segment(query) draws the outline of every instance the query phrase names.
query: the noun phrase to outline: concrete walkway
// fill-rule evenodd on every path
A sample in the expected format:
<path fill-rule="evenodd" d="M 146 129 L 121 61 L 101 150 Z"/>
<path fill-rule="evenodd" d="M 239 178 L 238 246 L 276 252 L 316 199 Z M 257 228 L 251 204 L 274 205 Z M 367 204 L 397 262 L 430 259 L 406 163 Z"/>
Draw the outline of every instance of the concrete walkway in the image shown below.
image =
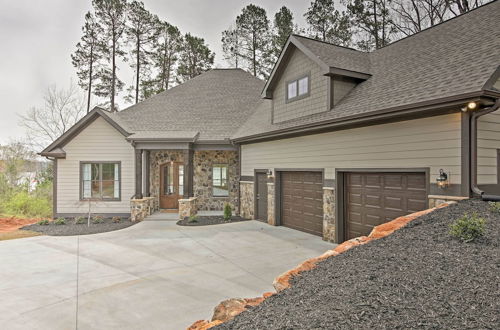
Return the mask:
<path fill-rule="evenodd" d="M 184 329 L 197 319 L 209 319 L 216 304 L 225 299 L 233 297 L 255 297 L 272 290 L 272 282 L 275 277 L 306 259 L 320 254 L 333 247 L 318 237 L 283 227 L 274 227 L 255 221 L 200 227 L 185 227 L 177 226 L 174 219 L 167 220 L 169 215 L 157 214 L 138 224 L 115 232 L 75 237 L 52 237 L 44 236 L 0 242 L 0 329 Z"/>

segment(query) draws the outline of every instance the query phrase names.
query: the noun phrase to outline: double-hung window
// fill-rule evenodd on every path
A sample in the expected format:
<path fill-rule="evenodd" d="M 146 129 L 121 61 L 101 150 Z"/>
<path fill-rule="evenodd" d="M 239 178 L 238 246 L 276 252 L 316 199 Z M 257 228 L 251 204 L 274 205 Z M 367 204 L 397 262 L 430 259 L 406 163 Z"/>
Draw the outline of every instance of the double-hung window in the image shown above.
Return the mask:
<path fill-rule="evenodd" d="M 309 95 L 310 83 L 310 81 L 309 74 L 298 79 L 291 81 L 290 80 L 287 84 L 287 88 L 286 99 L 288 101 L 292 101 L 306 97 Z"/>
<path fill-rule="evenodd" d="M 81 173 L 80 177 L 81 183 L 81 199 L 113 200 L 120 200 L 120 163 L 114 162 L 81 162 Z"/>
<path fill-rule="evenodd" d="M 229 195 L 228 178 L 228 166 L 223 164 L 218 164 L 213 166 L 212 171 L 212 176 L 213 196 L 218 197 L 226 197 Z"/>

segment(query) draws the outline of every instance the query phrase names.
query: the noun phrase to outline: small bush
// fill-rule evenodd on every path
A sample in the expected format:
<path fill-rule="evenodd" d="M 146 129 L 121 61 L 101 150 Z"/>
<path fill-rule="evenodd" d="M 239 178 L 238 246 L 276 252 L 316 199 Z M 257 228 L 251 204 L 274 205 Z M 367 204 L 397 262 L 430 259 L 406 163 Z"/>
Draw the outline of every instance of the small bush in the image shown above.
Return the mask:
<path fill-rule="evenodd" d="M 197 217 L 196 215 L 191 215 L 188 220 L 189 223 L 194 223 L 198 222 Z"/>
<path fill-rule="evenodd" d="M 54 224 L 59 225 L 65 225 L 66 223 L 65 219 L 63 218 L 59 218 L 55 220 L 54 223 Z"/>
<path fill-rule="evenodd" d="M 121 221 L 121 217 L 117 216 L 113 216 L 115 217 L 112 217 L 112 222 L 115 223 L 120 223 Z"/>
<path fill-rule="evenodd" d="M 41 220 L 36 224 L 41 225 L 49 225 L 49 220 L 45 219 Z"/>
<path fill-rule="evenodd" d="M 88 221 L 87 220 L 85 217 L 81 216 L 79 217 L 75 217 L 75 224 L 84 224 Z"/>
<path fill-rule="evenodd" d="M 52 211 L 52 207 L 51 202 L 49 199 L 38 197 L 34 194 L 30 194 L 26 191 L 20 191 L 5 198 L 2 204 L 2 210 L 4 213 L 18 216 L 33 217 L 47 217 L 51 216 Z"/>
<path fill-rule="evenodd" d="M 104 221 L 104 217 L 102 216 L 94 216 L 92 219 L 92 223 L 96 224 L 103 223 Z"/>
<path fill-rule="evenodd" d="M 500 214 L 500 202 L 489 202 L 490 207 L 490 211 L 494 213 Z"/>
<path fill-rule="evenodd" d="M 231 220 L 232 216 L 232 209 L 230 204 L 228 203 L 227 202 L 224 206 L 224 216 L 223 214 L 224 220 L 228 221 Z"/>
<path fill-rule="evenodd" d="M 463 241 L 464 242 L 471 242 L 480 237 L 484 235 L 486 219 L 480 217 L 475 213 L 471 214 L 464 214 L 461 218 L 457 219 L 454 223 L 450 225 L 450 235 Z"/>

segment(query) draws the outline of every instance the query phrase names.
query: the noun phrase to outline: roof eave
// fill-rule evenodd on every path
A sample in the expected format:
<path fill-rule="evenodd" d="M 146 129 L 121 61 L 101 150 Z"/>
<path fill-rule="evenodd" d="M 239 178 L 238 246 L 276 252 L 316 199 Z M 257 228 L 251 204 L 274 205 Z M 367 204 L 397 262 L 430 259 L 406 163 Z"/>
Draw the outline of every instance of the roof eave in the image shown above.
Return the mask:
<path fill-rule="evenodd" d="M 458 95 L 441 99 L 423 102 L 385 109 L 369 113 L 313 123 L 307 125 L 303 125 L 242 137 L 231 139 L 235 143 L 248 143 L 277 138 L 281 138 L 292 135 L 313 134 L 318 131 L 331 129 L 340 129 L 355 125 L 364 126 L 386 120 L 414 116 L 436 115 L 438 110 L 453 112 L 458 112 L 462 108 L 459 106 L 472 101 L 482 101 L 483 99 L 487 102 L 489 98 L 500 98 L 500 92 L 489 90 L 481 90 L 481 91 Z"/>
<path fill-rule="evenodd" d="M 128 136 L 131 134 L 110 117 L 107 115 L 106 111 L 99 107 L 95 107 L 68 130 L 48 146 L 41 152 L 38 154 L 46 154 L 51 152 L 55 148 L 63 146 L 70 141 L 99 116 L 103 118 L 107 122 L 116 129 L 124 136 Z"/>

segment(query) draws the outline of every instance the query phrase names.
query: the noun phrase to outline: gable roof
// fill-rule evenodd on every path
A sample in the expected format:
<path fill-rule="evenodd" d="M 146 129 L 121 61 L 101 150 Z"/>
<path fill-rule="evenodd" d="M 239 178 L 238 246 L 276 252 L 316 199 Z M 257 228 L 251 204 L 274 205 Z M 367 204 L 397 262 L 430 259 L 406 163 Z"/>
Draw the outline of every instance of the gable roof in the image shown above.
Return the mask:
<path fill-rule="evenodd" d="M 267 98 L 271 98 L 273 88 L 287 64 L 289 56 L 297 49 L 302 52 L 318 65 L 319 65 L 324 75 L 328 75 L 335 74 L 348 76 L 364 80 L 370 78 L 370 66 L 368 53 L 362 52 L 354 49 L 336 45 L 308 38 L 303 36 L 292 34 L 288 38 L 272 71 L 269 78 L 266 83 L 262 92 L 262 97 Z"/>
<path fill-rule="evenodd" d="M 362 53 L 368 55 L 368 60 L 361 55 L 361 67 L 368 70 L 372 77 L 359 84 L 339 103 L 332 110 L 271 125 L 271 102 L 262 102 L 255 112 L 233 137 L 237 141 L 299 129 L 336 122 L 348 121 L 357 118 L 374 116 L 383 113 L 396 113 L 406 109 L 428 106 L 428 111 L 436 111 L 429 105 L 442 103 L 454 99 L 465 103 L 468 98 L 478 97 L 487 94 L 492 97 L 500 97 L 499 93 L 493 89 L 492 77 L 497 76 L 500 62 L 500 34 L 495 31 L 500 19 L 500 1 L 495 1 L 474 10 L 370 53 Z M 330 59 L 347 66 L 354 51 L 346 55 L 346 50 L 323 43 L 301 37 L 302 44 L 326 64 Z"/>
<path fill-rule="evenodd" d="M 111 113 L 99 107 L 96 107 L 88 113 L 74 125 L 57 139 L 42 151 L 38 154 L 45 157 L 65 158 L 66 155 L 63 147 L 84 129 L 98 118 L 102 118 L 120 132 L 123 136 L 130 136 L 129 132 L 119 118 L 116 118 L 116 113 Z"/>
<path fill-rule="evenodd" d="M 240 69 L 212 69 L 184 83 L 154 96 L 115 114 L 122 123 L 133 133 L 148 131 L 172 132 L 163 134 L 168 134 L 169 139 L 175 131 L 182 131 L 181 135 L 185 137 L 185 132 L 199 134 L 196 141 L 227 141 L 250 116 L 254 111 L 255 107 L 260 101 L 260 92 L 264 85 L 263 81 Z"/>

